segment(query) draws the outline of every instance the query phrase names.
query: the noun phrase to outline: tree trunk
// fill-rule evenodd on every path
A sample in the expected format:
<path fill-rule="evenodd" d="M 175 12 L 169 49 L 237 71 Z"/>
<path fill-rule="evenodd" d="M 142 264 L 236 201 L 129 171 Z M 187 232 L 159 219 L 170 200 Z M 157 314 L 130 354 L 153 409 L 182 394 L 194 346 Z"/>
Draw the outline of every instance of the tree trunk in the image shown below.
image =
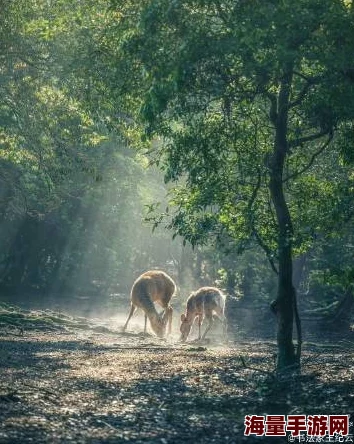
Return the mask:
<path fill-rule="evenodd" d="M 278 237 L 278 254 L 279 264 L 278 287 L 277 298 L 273 308 L 277 316 L 278 322 L 278 331 L 277 335 L 278 351 L 277 370 L 282 371 L 290 366 L 294 366 L 297 362 L 293 342 L 294 301 L 295 293 L 292 282 L 292 254 L 291 237 L 292 233 L 291 220 L 282 187 L 276 177 L 271 177 L 270 183 L 270 187 L 272 199 L 276 212 L 279 232 Z"/>
<path fill-rule="evenodd" d="M 277 368 L 278 372 L 283 372 L 294 368 L 298 364 L 300 356 L 296 355 L 293 342 L 293 335 L 294 313 L 297 314 L 296 307 L 296 299 L 292 279 L 293 270 L 292 259 L 292 246 L 293 230 L 291 218 L 284 192 L 283 181 L 283 174 L 286 156 L 288 151 L 287 134 L 289 100 L 292 80 L 292 69 L 290 66 L 285 72 L 281 82 L 280 88 L 276 104 L 276 111 L 273 122 L 275 126 L 275 137 L 274 148 L 270 164 L 270 179 L 269 186 L 272 202 L 275 209 L 278 228 L 278 257 L 279 265 L 277 298 L 272 307 L 277 316 L 278 324 L 277 340 L 278 348 Z M 297 317 L 297 327 L 300 321 Z"/>

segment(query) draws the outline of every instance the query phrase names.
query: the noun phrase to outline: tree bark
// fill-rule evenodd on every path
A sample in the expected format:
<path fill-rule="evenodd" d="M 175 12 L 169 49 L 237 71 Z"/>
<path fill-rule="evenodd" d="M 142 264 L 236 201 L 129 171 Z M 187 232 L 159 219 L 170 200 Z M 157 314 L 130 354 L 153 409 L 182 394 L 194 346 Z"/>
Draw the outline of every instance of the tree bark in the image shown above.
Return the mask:
<path fill-rule="evenodd" d="M 270 163 L 270 177 L 269 186 L 272 202 L 275 209 L 278 228 L 278 259 L 279 263 L 277 299 L 272 307 L 277 316 L 278 324 L 277 340 L 278 348 L 277 368 L 278 372 L 286 371 L 297 366 L 300 357 L 295 352 L 293 341 L 293 335 L 294 313 L 297 313 L 296 308 L 296 298 L 295 291 L 292 280 L 293 269 L 292 258 L 292 246 L 293 230 L 291 217 L 285 196 L 283 182 L 283 174 L 286 156 L 288 151 L 287 133 L 288 125 L 288 111 L 292 77 L 292 67 L 288 67 L 284 72 L 277 99 L 277 108 L 274 120 L 275 130 L 275 139 L 272 157 Z M 297 317 L 297 326 L 299 321 Z"/>

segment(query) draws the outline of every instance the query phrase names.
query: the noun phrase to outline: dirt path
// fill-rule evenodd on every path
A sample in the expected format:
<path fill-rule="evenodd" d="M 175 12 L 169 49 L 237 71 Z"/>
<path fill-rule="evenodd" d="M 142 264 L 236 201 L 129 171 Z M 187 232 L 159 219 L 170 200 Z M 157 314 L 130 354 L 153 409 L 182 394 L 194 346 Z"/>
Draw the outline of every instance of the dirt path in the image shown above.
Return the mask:
<path fill-rule="evenodd" d="M 100 334 L 87 331 L 64 333 L 42 333 L 33 331 L 20 336 L 11 334 L 0 336 L 0 443 L 121 443 L 125 442 L 144 443 L 214 443 L 287 442 L 286 438 L 266 438 L 244 437 L 244 415 L 249 414 L 352 414 L 354 410 L 354 365 L 353 350 L 330 346 L 325 348 L 314 344 L 304 346 L 304 371 L 302 376 L 280 383 L 272 380 L 273 358 L 276 346 L 272 343 L 248 342 L 232 344 L 227 348 L 221 348 L 217 344 L 204 346 L 190 344 L 183 346 L 154 338 L 131 334 Z"/>

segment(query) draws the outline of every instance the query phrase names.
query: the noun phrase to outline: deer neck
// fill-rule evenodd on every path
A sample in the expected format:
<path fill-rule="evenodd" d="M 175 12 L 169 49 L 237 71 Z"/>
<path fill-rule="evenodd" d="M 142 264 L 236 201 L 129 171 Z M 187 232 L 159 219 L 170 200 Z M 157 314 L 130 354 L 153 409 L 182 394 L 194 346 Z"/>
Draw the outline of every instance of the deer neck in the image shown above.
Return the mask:
<path fill-rule="evenodd" d="M 145 298 L 142 305 L 145 312 L 150 321 L 151 322 L 155 322 L 158 320 L 159 316 L 157 312 L 154 304 L 150 298 L 151 297 L 146 297 L 148 298 Z"/>
<path fill-rule="evenodd" d="M 186 314 L 186 321 L 190 324 L 192 324 L 196 315 L 196 312 L 192 311 L 187 311 Z"/>

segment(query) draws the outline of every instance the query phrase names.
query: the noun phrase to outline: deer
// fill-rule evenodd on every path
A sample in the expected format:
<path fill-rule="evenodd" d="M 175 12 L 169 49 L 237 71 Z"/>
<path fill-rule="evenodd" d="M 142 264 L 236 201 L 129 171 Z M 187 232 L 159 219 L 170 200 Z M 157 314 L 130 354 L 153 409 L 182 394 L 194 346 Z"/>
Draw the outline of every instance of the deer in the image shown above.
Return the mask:
<path fill-rule="evenodd" d="M 225 302 L 225 296 L 220 290 L 214 287 L 203 287 L 191 293 L 187 301 L 185 313 L 181 314 L 181 322 L 180 329 L 181 335 L 180 339 L 183 343 L 187 340 L 193 324 L 196 318 L 198 318 L 198 323 L 199 331 L 198 340 L 205 339 L 206 335 L 210 330 L 214 322 L 214 314 L 222 323 L 225 330 L 226 324 L 226 319 L 224 314 Z M 205 319 L 209 322 L 203 335 L 201 337 L 201 326 L 204 319 Z"/>
<path fill-rule="evenodd" d="M 176 291 L 176 285 L 172 278 L 164 272 L 159 270 L 152 270 L 144 273 L 135 280 L 132 287 L 130 295 L 131 301 L 131 308 L 126 322 L 123 328 L 124 333 L 130 320 L 133 315 L 138 308 L 142 309 L 145 315 L 144 334 L 146 334 L 147 318 L 149 318 L 152 329 L 158 337 L 163 338 L 165 334 L 167 322 L 169 324 L 168 329 L 169 335 L 171 332 L 173 309 L 169 302 Z M 161 315 L 157 311 L 154 304 L 155 302 L 161 306 L 164 310 Z"/>

